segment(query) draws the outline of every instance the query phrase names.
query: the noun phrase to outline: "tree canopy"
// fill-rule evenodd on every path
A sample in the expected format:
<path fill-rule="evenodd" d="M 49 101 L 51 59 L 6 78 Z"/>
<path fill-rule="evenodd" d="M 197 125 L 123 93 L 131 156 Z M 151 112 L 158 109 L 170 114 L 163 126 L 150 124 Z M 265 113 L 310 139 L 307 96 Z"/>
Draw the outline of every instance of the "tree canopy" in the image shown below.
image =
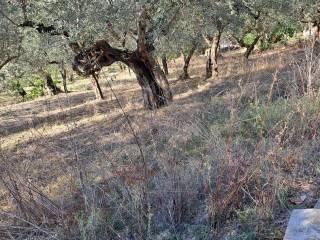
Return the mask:
<path fill-rule="evenodd" d="M 214 1 L 174 0 L 149 1 L 145 0 L 111 0 L 107 1 L 99 0 L 90 1 L 82 0 L 77 1 L 63 0 L 35 1 L 27 0 L 10 0 L 1 2 L 0 9 L 0 42 L 2 50 L 0 54 L 0 70 L 7 79 L 14 79 L 25 74 L 37 74 L 45 72 L 55 64 L 57 69 L 63 63 L 73 67 L 76 72 L 82 75 L 91 76 L 95 79 L 93 83 L 98 84 L 98 77 L 102 68 L 118 61 L 122 62 L 134 71 L 141 87 L 146 107 L 153 109 L 167 104 L 173 98 L 166 77 L 158 63 L 157 58 L 163 56 L 178 56 L 182 52 L 190 51 L 194 48 L 207 47 L 210 51 L 207 64 L 207 78 L 214 78 L 218 76 L 218 56 L 220 40 L 224 38 L 236 40 L 241 47 L 247 48 L 246 55 L 247 59 L 257 44 L 271 38 L 279 28 L 285 28 L 289 26 L 297 29 L 303 24 L 309 23 L 320 28 L 319 11 L 319 1 L 237 0 Z"/>

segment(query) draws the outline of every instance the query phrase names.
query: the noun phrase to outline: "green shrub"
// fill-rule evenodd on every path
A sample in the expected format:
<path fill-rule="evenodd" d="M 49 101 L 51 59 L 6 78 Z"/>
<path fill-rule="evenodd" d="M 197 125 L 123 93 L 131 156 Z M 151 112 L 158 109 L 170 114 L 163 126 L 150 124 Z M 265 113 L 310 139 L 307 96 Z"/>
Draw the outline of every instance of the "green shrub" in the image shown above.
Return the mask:
<path fill-rule="evenodd" d="M 196 156 L 201 155 L 201 148 L 203 144 L 203 140 L 198 136 L 192 136 L 192 138 L 188 140 L 188 142 L 186 144 L 186 154 L 189 156 Z"/>
<path fill-rule="evenodd" d="M 292 107 L 285 99 L 281 99 L 268 105 L 261 101 L 254 103 L 250 103 L 242 112 L 240 118 L 240 123 L 238 126 L 238 131 L 243 137 L 247 138 L 251 138 L 266 137 L 267 133 L 269 135 L 277 134 L 281 126 L 281 122 L 287 121 L 288 113 L 292 111 Z"/>
<path fill-rule="evenodd" d="M 317 126 L 318 126 L 318 113 L 320 105 L 320 98 L 305 96 L 303 98 L 292 101 L 288 101 L 287 99 L 279 99 L 270 103 L 266 103 L 262 100 L 254 103 L 250 103 L 242 108 L 240 112 L 239 119 L 236 125 L 236 128 L 234 132 L 235 135 L 245 139 L 254 139 L 270 137 L 276 137 L 279 133 L 283 131 L 285 142 L 294 144 L 305 139 L 309 139 L 319 133 Z M 309 122 L 305 122 L 307 118 Z"/>
<path fill-rule="evenodd" d="M 259 49 L 260 51 L 264 51 L 268 50 L 272 48 L 272 44 L 268 39 L 264 39 L 260 42 L 259 47 Z"/>
<path fill-rule="evenodd" d="M 282 43 L 286 43 L 288 39 L 294 37 L 295 33 L 296 33 L 296 29 L 295 28 L 281 25 L 279 25 L 272 31 L 271 35 L 271 39 L 273 43 L 277 43 L 278 42 Z"/>
<path fill-rule="evenodd" d="M 278 43 L 282 45 L 286 45 L 287 44 L 289 39 L 294 37 L 297 31 L 295 28 L 288 26 L 279 25 L 266 37 L 260 42 L 259 48 L 262 52 L 263 51 L 271 49 L 272 45 L 273 44 Z"/>
<path fill-rule="evenodd" d="M 44 96 L 45 92 L 44 93 L 45 85 L 44 80 L 33 76 L 34 77 L 30 77 L 29 81 L 31 86 L 31 90 L 28 92 L 27 97 L 30 100 L 35 99 L 41 96 Z"/>
<path fill-rule="evenodd" d="M 13 92 L 15 94 L 13 95 L 18 95 L 20 91 L 21 92 L 23 90 L 23 86 L 21 84 L 19 80 L 13 80 L 15 81 L 11 81 L 9 84 L 9 91 Z"/>
<path fill-rule="evenodd" d="M 243 40 L 246 45 L 250 45 L 253 44 L 254 41 L 257 36 L 257 34 L 252 32 L 251 33 L 247 33 L 244 37 Z"/>

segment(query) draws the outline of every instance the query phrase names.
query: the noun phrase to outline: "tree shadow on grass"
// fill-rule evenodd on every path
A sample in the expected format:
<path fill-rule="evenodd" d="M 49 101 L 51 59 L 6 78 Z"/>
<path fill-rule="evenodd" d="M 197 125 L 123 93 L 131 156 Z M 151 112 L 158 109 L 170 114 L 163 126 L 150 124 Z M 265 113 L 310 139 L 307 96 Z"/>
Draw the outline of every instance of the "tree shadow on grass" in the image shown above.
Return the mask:
<path fill-rule="evenodd" d="M 72 193 L 65 190 L 66 186 L 74 184 L 66 182 L 67 176 L 74 174 L 80 163 L 90 177 L 89 182 L 101 181 L 115 174 L 119 168 L 131 165 L 141 165 L 141 158 L 136 141 L 126 119 L 119 110 L 117 104 L 114 99 L 100 102 L 75 104 L 61 113 L 57 107 L 48 116 L 41 116 L 41 111 L 35 116 L 39 118 L 38 126 L 45 124 L 53 125 L 74 123 L 74 127 L 68 128 L 61 132 L 53 133 L 48 129 L 49 135 L 35 132 L 33 138 L 23 142 L 15 143 L 13 148 L 3 149 L 4 153 L 7 157 L 6 162 L 23 174 L 41 185 L 42 189 L 55 199 L 61 199 Z M 153 112 L 143 110 L 134 106 L 125 110 L 138 136 L 138 140 L 142 147 L 149 166 L 158 161 L 166 161 L 170 160 L 183 161 L 189 159 L 187 146 L 180 146 L 190 141 L 183 132 L 178 131 L 184 128 L 194 131 L 191 127 L 197 124 L 209 131 L 211 125 L 225 124 L 229 118 L 232 99 L 235 93 L 240 93 L 239 79 L 242 79 L 244 85 L 248 85 L 257 92 L 250 91 L 246 93 L 262 96 L 266 96 L 269 92 L 270 86 L 273 80 L 273 73 L 278 70 L 279 82 L 285 82 L 293 76 L 290 65 L 280 67 L 274 66 L 264 70 L 239 74 L 233 77 L 224 77 L 202 89 L 205 84 L 202 77 L 195 77 L 183 82 L 172 80 L 172 89 L 175 95 L 174 102 L 167 107 Z M 134 101 L 141 101 L 140 90 L 129 91 L 123 95 L 117 90 L 121 102 L 124 106 L 128 100 L 125 95 L 129 93 Z M 94 118 L 98 108 L 98 118 Z M 29 126 L 25 127 L 23 122 L 22 127 L 26 130 Z M 81 122 L 84 118 L 89 121 Z M 190 129 L 184 126 L 191 125 Z M 177 139 L 182 143 L 177 143 Z M 28 114 L 28 110 L 24 109 Z"/>

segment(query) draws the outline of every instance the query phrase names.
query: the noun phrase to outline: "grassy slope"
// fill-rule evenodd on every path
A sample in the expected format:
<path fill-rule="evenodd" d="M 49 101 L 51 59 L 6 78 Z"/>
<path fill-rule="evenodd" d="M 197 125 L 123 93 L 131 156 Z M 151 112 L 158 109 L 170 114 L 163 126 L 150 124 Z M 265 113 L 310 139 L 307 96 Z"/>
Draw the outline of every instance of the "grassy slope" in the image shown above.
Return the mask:
<path fill-rule="evenodd" d="M 255 57 L 246 68 L 237 56 L 224 58 L 221 63 L 222 78 L 211 83 L 202 82 L 202 74 L 205 64 L 203 56 L 194 59 L 190 70 L 192 79 L 182 82 L 174 79 L 182 65 L 180 60 L 171 64 L 170 82 L 175 95 L 174 102 L 169 106 L 154 113 L 142 110 L 140 91 L 134 80 L 124 72 L 118 78 L 128 80 L 113 84 L 138 136 L 146 163 L 142 160 L 133 136 L 114 99 L 105 88 L 108 99 L 101 102 L 92 101 L 92 93 L 83 92 L 49 98 L 45 98 L 0 109 L 0 123 L 3 135 L 2 146 L 3 159 L 8 169 L 23 178 L 28 178 L 65 211 L 64 225 L 46 224 L 42 227 L 69 237 L 80 235 L 89 239 L 91 235 L 108 236 L 114 239 L 131 236 L 145 238 L 148 233 L 152 239 L 210 239 L 214 234 L 217 239 L 281 239 L 291 208 L 312 206 L 319 195 L 317 183 L 320 166 L 317 161 L 319 156 L 318 133 L 320 100 L 317 95 L 299 97 L 295 85 L 291 57 L 301 54 L 295 49 L 286 49 Z M 94 202 L 91 190 L 86 190 L 90 212 L 86 214 L 81 200 L 81 182 L 78 177 L 79 170 L 86 172 L 85 186 L 95 186 Z M 307 201 L 296 207 L 290 198 L 308 194 Z M 45 216 L 48 209 L 36 207 L 31 214 Z M 8 209 L 12 207 L 4 192 L 1 208 Z M 34 192 L 32 205 L 43 205 L 38 195 Z M 61 213 L 53 209 L 51 218 L 60 221 Z M 69 89 L 82 89 L 88 82 L 77 83 Z M 22 195 L 28 196 L 28 190 L 18 182 Z M 36 221 L 45 221 L 40 217 L 35 217 Z M 31 204 L 31 200 L 25 199 L 26 203 Z"/>

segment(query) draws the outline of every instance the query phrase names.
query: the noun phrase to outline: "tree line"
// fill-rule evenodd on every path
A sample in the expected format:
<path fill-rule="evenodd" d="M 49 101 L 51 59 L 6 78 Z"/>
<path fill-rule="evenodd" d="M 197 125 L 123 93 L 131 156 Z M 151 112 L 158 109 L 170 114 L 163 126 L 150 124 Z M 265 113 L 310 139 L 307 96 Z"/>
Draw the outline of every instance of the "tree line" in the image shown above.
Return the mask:
<path fill-rule="evenodd" d="M 133 71 L 141 88 L 145 109 L 155 109 L 167 105 L 173 98 L 167 77 L 168 73 L 168 60 L 183 54 L 184 64 L 180 80 L 189 78 L 188 70 L 191 58 L 198 51 L 207 53 L 205 81 L 213 81 L 219 77 L 219 58 L 221 41 L 225 38 L 246 49 L 243 57 L 247 60 L 257 45 L 264 49 L 301 31 L 306 26 L 316 28 L 315 35 L 320 38 L 320 3 L 315 0 L 226 0 L 222 1 L 206 0 L 169 0 L 146 1 L 125 0 L 93 1 L 79 0 L 75 1 L 65 0 L 33 1 L 29 0 L 9 0 L 0 2 L 0 42 L 2 51 L 0 53 L 0 72 L 3 80 L 1 85 L 6 86 L 13 82 L 20 95 L 24 97 L 26 93 L 17 79 L 34 74 L 44 79 L 44 84 L 52 95 L 68 91 L 66 82 L 72 75 L 72 71 L 81 76 L 90 77 L 97 98 L 104 98 L 99 82 L 101 70 L 118 62 L 122 63 Z M 63 81 L 63 90 L 56 86 L 49 70 L 53 68 L 57 69 Z"/>

